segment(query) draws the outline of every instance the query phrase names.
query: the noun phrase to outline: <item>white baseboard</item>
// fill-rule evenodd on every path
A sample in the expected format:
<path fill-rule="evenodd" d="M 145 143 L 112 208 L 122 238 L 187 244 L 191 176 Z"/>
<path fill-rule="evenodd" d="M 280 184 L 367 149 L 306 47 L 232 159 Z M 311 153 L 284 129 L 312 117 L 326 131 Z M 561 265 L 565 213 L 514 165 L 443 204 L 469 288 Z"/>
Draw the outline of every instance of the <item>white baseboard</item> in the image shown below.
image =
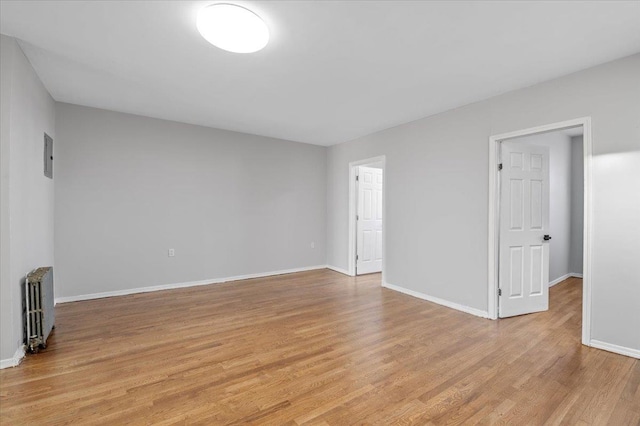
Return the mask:
<path fill-rule="evenodd" d="M 582 274 L 572 273 L 568 273 L 552 281 L 550 281 L 548 286 L 551 287 L 569 278 L 574 277 L 579 278 L 583 278 Z"/>
<path fill-rule="evenodd" d="M 636 349 L 629 348 L 592 339 L 589 346 L 596 348 L 623 355 L 635 358 L 640 359 L 640 350 Z"/>
<path fill-rule="evenodd" d="M 548 287 L 551 287 L 571 277 L 571 274 L 566 274 L 556 279 L 549 282 Z"/>
<path fill-rule="evenodd" d="M 107 292 L 95 293 L 73 296 L 59 297 L 55 298 L 55 303 L 63 303 L 87 300 L 126 295 L 149 292 L 198 286 L 223 283 L 228 282 L 237 281 L 255 278 L 260 278 L 285 274 L 323 269 L 327 268 L 327 265 L 317 265 L 313 266 L 276 271 L 221 278 L 161 285 L 135 288 Z"/>
<path fill-rule="evenodd" d="M 326 265 L 326 268 L 342 274 L 349 276 L 351 276 L 347 270 L 334 266 L 330 265 Z"/>
<path fill-rule="evenodd" d="M 0 360 L 0 369 L 4 369 L 6 368 L 18 366 L 24 357 L 25 355 L 25 349 L 22 344 L 15 352 L 12 358 Z"/>
<path fill-rule="evenodd" d="M 489 318 L 488 312 L 474 308 L 459 304 L 435 297 L 431 296 L 415 291 L 384 282 L 383 281 L 382 286 L 389 289 L 396 291 L 421 299 L 425 300 L 450 308 L 474 315 L 483 318 Z"/>

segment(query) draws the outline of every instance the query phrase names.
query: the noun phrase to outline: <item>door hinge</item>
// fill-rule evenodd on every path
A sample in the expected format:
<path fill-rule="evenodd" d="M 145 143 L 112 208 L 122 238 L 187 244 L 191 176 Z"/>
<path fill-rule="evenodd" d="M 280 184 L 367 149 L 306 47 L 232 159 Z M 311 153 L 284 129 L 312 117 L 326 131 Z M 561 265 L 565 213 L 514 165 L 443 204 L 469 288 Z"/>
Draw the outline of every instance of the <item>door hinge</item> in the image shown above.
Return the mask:
<path fill-rule="evenodd" d="M 498 169 L 500 172 L 503 168 L 503 165 L 504 164 L 500 163 L 498 165 Z"/>
<path fill-rule="evenodd" d="M 356 260 L 359 260 L 359 256 L 357 254 L 356 256 Z"/>
<path fill-rule="evenodd" d="M 359 181 L 359 175 L 356 175 L 356 181 Z"/>
<path fill-rule="evenodd" d="M 359 215 L 356 215 L 356 220 L 359 220 Z"/>
<path fill-rule="evenodd" d="M 502 296 L 502 290 L 500 289 L 498 289 L 498 296 Z"/>

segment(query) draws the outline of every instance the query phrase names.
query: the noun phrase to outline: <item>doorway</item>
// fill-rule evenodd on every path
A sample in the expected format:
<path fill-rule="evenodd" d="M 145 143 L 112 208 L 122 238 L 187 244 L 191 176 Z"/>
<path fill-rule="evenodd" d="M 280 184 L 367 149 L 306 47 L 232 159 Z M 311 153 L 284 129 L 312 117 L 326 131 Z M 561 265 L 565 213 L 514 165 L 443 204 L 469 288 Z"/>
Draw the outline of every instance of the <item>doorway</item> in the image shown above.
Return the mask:
<path fill-rule="evenodd" d="M 591 131 L 589 117 L 490 137 L 489 255 L 489 316 L 494 319 L 548 310 L 549 287 L 572 276 L 582 276 L 583 282 L 582 342 L 589 346 L 590 332 L 591 291 L 589 278 L 590 234 L 590 187 Z M 577 176 L 565 176 L 570 172 L 559 163 L 570 161 L 569 168 L 580 159 L 571 157 L 571 149 L 577 147 L 575 154 L 582 156 Z M 567 187 L 572 177 L 579 182 L 580 198 Z M 568 217 L 571 203 L 579 204 L 575 216 Z M 573 254 L 568 248 L 572 242 L 575 246 Z M 570 268 L 582 268 L 578 273 Z M 552 276 L 550 280 L 550 264 Z"/>
<path fill-rule="evenodd" d="M 381 156 L 352 162 L 349 166 L 349 275 L 353 276 L 381 272 L 384 276 L 384 267 L 385 259 L 384 252 L 385 230 L 385 156 Z"/>

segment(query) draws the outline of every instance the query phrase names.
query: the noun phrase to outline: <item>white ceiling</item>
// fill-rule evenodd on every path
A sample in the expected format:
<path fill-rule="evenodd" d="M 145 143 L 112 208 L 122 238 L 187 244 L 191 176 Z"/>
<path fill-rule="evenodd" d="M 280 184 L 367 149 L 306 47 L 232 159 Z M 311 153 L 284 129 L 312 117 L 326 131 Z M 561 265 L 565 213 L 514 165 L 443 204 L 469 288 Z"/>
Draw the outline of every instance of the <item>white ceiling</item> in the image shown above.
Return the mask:
<path fill-rule="evenodd" d="M 50 93 L 60 101 L 327 146 L 596 65 L 640 51 L 640 2 L 430 2 L 408 1 L 235 1 L 261 15 L 271 29 L 271 41 L 264 50 L 251 54 L 232 54 L 208 44 L 194 28 L 198 9 L 216 1 L 1 1 L 0 6 L 0 32 L 21 39 L 20 44 Z"/>

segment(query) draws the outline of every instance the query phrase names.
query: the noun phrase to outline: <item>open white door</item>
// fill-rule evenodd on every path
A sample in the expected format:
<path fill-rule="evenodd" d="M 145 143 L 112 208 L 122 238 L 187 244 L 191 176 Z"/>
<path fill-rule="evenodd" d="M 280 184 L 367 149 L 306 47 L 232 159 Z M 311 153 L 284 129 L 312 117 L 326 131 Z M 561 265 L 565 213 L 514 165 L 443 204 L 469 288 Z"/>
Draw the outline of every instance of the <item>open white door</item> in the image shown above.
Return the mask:
<path fill-rule="evenodd" d="M 378 272 L 382 271 L 382 204 L 383 170 L 375 168 L 360 166 L 358 170 L 357 212 L 356 230 L 357 234 L 356 245 L 356 275 Z"/>
<path fill-rule="evenodd" d="M 513 141 L 503 141 L 501 145 L 500 198 L 499 273 L 499 317 L 506 317 L 548 310 L 549 252 L 549 148 L 524 144 Z"/>

